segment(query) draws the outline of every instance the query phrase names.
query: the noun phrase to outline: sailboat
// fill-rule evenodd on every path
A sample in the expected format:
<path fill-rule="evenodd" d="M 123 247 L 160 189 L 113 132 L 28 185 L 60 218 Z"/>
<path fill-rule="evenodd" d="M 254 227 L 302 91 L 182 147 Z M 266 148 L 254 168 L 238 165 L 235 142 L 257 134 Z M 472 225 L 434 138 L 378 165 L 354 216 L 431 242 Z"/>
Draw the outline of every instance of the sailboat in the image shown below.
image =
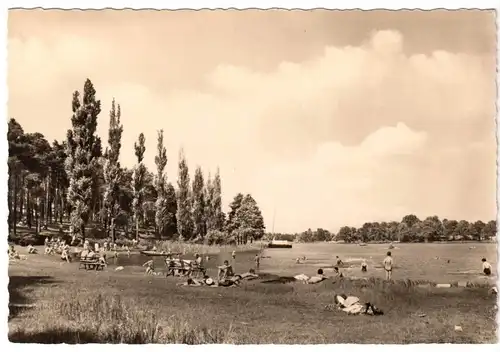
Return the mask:
<path fill-rule="evenodd" d="M 268 245 L 269 248 L 292 248 L 292 242 L 285 240 L 276 240 L 274 237 Z M 274 229 L 276 213 L 276 209 L 274 209 L 273 220 L 273 225 L 272 232 L 274 235 Z"/>

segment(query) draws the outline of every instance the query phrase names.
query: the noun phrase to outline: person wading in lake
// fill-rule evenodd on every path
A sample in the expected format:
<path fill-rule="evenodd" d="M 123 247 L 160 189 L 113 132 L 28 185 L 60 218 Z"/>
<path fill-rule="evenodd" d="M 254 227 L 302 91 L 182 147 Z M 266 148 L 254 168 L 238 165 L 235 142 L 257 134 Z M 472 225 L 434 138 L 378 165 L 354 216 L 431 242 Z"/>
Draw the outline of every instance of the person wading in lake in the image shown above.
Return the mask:
<path fill-rule="evenodd" d="M 486 258 L 482 258 L 482 263 L 483 272 L 486 276 L 490 276 L 491 274 L 491 264 L 487 262 Z"/>
<path fill-rule="evenodd" d="M 387 251 L 387 255 L 383 262 L 384 267 L 386 275 L 386 280 L 391 280 L 392 278 L 393 261 L 390 250 L 388 253 Z"/>
<path fill-rule="evenodd" d="M 260 264 L 260 258 L 259 254 L 256 254 L 254 259 L 255 263 L 256 270 L 259 270 Z"/>
<path fill-rule="evenodd" d="M 343 263 L 341 259 L 340 260 L 339 256 L 336 256 L 336 262 L 338 267 L 339 265 L 339 267 L 343 265 Z"/>
<path fill-rule="evenodd" d="M 367 264 L 365 260 L 363 260 L 361 264 L 361 271 L 363 272 L 367 272 Z"/>

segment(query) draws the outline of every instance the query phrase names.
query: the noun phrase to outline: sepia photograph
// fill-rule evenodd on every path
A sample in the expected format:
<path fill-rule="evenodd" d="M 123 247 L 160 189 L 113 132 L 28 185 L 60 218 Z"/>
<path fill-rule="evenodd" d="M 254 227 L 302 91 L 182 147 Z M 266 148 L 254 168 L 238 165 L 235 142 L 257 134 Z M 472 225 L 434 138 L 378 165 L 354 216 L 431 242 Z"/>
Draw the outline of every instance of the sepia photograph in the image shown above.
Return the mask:
<path fill-rule="evenodd" d="M 300 344 L 497 344 L 497 176 L 496 99 L 497 34 L 495 10 L 327 10 L 249 9 L 245 10 L 15 9 L 8 10 L 7 37 L 7 117 L 8 173 L 5 177 L 8 217 L 8 340 L 12 343 L 51 344 Z"/>

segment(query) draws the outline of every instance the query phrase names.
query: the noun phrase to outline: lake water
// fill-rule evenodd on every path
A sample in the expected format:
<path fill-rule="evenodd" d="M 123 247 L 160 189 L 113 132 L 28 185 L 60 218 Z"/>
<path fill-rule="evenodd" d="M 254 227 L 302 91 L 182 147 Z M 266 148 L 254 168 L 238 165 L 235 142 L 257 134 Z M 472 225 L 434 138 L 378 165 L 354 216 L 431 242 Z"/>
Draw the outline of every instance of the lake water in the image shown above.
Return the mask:
<path fill-rule="evenodd" d="M 481 274 L 482 266 L 481 260 L 484 256 L 492 265 L 495 280 L 497 271 L 497 252 L 495 243 L 451 243 L 411 244 L 401 243 L 391 250 L 394 261 L 393 279 L 417 279 L 447 282 L 465 280 L 476 281 L 485 280 Z M 261 253 L 265 258 L 261 259 L 260 271 L 272 274 L 287 276 L 301 274 L 312 275 L 320 268 L 324 269 L 327 275 L 336 263 L 336 255 L 347 265 L 341 270 L 348 276 L 362 277 L 366 276 L 383 277 L 384 273 L 381 264 L 388 250 L 388 244 L 369 244 L 365 246 L 350 244 L 318 243 L 306 244 L 294 244 L 292 249 L 266 249 Z M 254 266 L 254 258 L 256 251 L 241 252 L 237 253 L 235 262 L 231 257 L 230 251 L 216 255 L 210 255 L 210 260 L 204 264 L 209 268 L 209 273 L 215 272 L 217 266 L 222 264 L 224 260 L 229 260 L 238 272 L 246 271 Z M 165 267 L 162 257 L 148 257 L 141 254 L 133 254 L 129 257 L 122 253 L 118 258 L 110 261 L 112 265 L 138 267 L 134 270 L 140 270 L 143 263 L 153 258 L 156 268 L 161 270 Z M 367 261 L 368 267 L 368 273 L 361 273 L 360 264 L 363 259 Z M 308 259 L 303 264 L 297 264 L 295 258 L 304 256 Z M 183 259 L 193 259 L 193 255 L 184 255 Z"/>

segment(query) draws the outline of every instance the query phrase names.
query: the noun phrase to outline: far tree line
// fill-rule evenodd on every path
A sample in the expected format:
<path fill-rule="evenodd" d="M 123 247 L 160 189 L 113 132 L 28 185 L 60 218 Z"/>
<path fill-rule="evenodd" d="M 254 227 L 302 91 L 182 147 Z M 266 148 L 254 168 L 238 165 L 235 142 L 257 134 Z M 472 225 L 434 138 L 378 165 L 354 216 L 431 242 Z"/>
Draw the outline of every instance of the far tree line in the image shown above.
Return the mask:
<path fill-rule="evenodd" d="M 101 104 L 91 81 L 87 78 L 82 94 L 77 91 L 73 93 L 71 127 L 64 141 L 54 140 L 51 145 L 40 132 L 26 133 L 15 119 L 10 119 L 8 125 L 9 158 L 8 163 L 9 177 L 8 181 L 9 233 L 17 237 L 17 228 L 20 223 L 38 233 L 55 224 L 61 228 L 69 224 L 69 232 L 83 238 L 109 236 L 114 242 L 118 231 L 128 237 L 139 239 L 140 233 L 153 232 L 157 239 L 214 243 L 245 243 L 250 240 L 262 238 L 265 230 L 263 217 L 255 199 L 250 195 L 237 194 L 230 205 L 230 212 L 226 215 L 222 210 L 222 188 L 219 168 L 214 175 L 205 175 L 200 167 L 196 167 L 192 180 L 184 151 L 179 151 L 178 172 L 176 185 L 169 181 L 165 171 L 168 161 L 164 140 L 163 129 L 158 131 L 155 158 L 156 171 L 149 171 L 144 164 L 146 136 L 140 132 L 134 145 L 135 165 L 130 169 L 122 166 L 119 161 L 123 129 L 120 105 L 113 99 L 109 116 L 108 144 L 103 151 L 102 141 L 96 133 L 98 118 L 101 112 Z"/>
<path fill-rule="evenodd" d="M 436 216 L 430 216 L 421 221 L 416 215 L 411 214 L 403 217 L 400 222 L 395 221 L 389 222 L 369 222 L 358 228 L 346 226 L 341 227 L 337 233 L 332 233 L 327 230 L 319 228 L 314 231 L 310 229 L 301 233 L 289 234 L 278 233 L 276 234 L 266 234 L 266 238 L 303 242 L 332 241 L 343 241 L 347 243 L 392 242 L 398 241 L 403 242 L 424 242 L 447 241 L 476 241 L 489 240 L 495 237 L 497 231 L 496 220 L 492 220 L 486 223 L 480 220 L 474 222 L 451 220 L 445 219 L 441 220 Z"/>

